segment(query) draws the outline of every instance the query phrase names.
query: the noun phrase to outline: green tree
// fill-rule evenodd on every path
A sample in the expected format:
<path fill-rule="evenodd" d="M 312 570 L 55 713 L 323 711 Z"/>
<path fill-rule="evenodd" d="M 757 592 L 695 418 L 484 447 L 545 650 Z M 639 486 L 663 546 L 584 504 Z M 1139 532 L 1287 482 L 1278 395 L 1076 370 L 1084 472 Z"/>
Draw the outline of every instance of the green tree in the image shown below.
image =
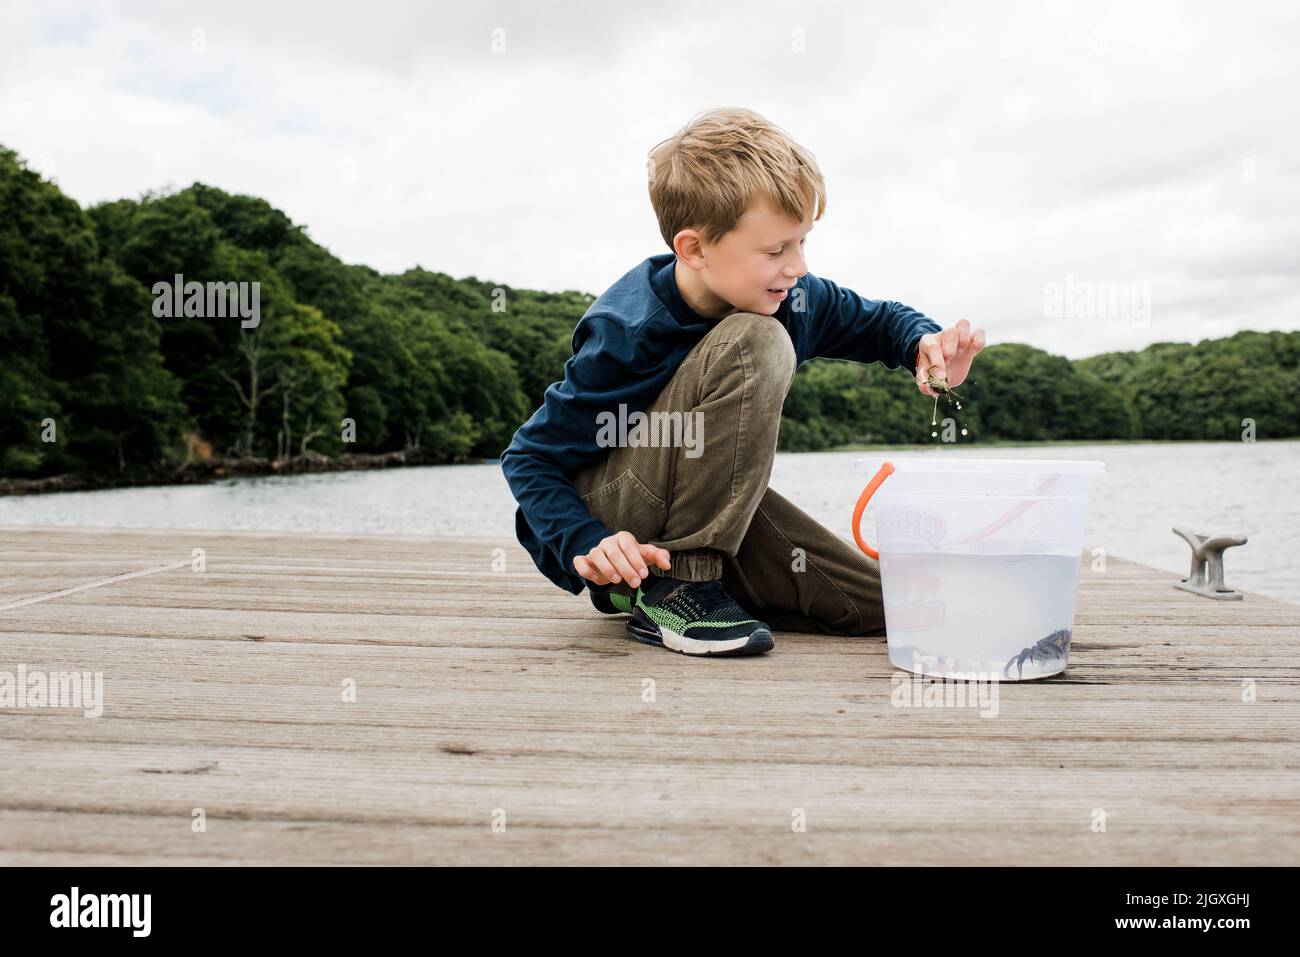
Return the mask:
<path fill-rule="evenodd" d="M 187 419 L 177 382 L 163 366 L 159 353 L 159 326 L 150 311 L 147 292 L 111 260 L 103 257 L 92 225 L 77 204 L 23 165 L 12 151 L 0 150 L 0 340 L 5 356 L 4 384 L 13 388 L 0 403 L 0 433 L 6 441 L 0 461 L 7 472 L 43 474 L 58 471 L 98 472 L 124 478 L 143 476 L 174 452 Z M 43 442 L 46 421 L 52 422 L 57 443 Z"/>

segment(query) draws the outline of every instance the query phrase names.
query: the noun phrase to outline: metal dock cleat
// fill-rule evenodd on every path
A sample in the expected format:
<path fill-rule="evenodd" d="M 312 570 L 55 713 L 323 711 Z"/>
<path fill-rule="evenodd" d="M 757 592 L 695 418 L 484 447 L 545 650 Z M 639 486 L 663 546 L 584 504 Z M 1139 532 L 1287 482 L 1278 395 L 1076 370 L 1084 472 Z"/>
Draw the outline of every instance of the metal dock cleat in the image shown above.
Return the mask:
<path fill-rule="evenodd" d="M 1243 594 L 1224 585 L 1223 552 L 1227 548 L 1247 543 L 1246 535 L 1220 536 L 1207 536 L 1196 533 L 1184 526 L 1174 526 L 1172 530 L 1188 542 L 1192 549 L 1192 556 L 1190 576 L 1175 583 L 1174 587 L 1209 598 L 1224 600 L 1242 600 Z"/>

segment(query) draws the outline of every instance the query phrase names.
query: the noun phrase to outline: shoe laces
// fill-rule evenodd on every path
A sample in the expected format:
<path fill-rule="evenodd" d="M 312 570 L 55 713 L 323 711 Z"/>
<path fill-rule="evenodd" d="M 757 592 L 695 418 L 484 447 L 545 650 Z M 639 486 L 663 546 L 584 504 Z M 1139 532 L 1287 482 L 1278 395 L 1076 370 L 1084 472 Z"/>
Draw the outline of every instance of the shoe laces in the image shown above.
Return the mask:
<path fill-rule="evenodd" d="M 661 599 L 661 604 L 667 607 L 675 607 L 690 611 L 693 617 L 704 619 L 712 612 L 722 609 L 734 610 L 739 607 L 735 600 L 726 590 L 719 579 L 696 582 L 685 582 L 672 590 Z"/>

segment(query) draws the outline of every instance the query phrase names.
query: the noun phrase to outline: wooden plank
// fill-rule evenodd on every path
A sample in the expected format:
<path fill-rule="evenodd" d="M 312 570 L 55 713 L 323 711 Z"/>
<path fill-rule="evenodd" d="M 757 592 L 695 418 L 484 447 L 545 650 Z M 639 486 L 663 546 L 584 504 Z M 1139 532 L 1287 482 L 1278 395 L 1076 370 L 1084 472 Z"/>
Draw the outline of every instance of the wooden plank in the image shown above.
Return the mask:
<path fill-rule="evenodd" d="M 969 707 L 896 707 L 884 640 L 778 633 L 776 651 L 761 658 L 711 661 L 685 658 L 626 639 L 621 623 L 545 582 L 513 540 L 23 527 L 0 529 L 0 603 L 89 584 L 85 589 L 0 612 L 0 670 L 102 672 L 103 716 L 68 708 L 0 709 L 0 864 L 442 863 L 1295 864 L 1300 843 L 1300 606 L 1249 594 L 1244 602 L 1214 602 L 1171 588 L 1175 575 L 1109 557 L 1104 574 L 1083 566 L 1069 670 L 1058 680 L 1000 684 L 995 718 Z M 206 550 L 204 574 L 182 567 L 96 586 L 100 579 L 187 559 L 195 546 Z M 193 809 L 205 811 L 207 832 L 191 831 Z M 355 682 L 356 701 L 341 700 L 345 680 Z M 1093 830 L 1098 808 L 1106 813 L 1106 831 Z"/>

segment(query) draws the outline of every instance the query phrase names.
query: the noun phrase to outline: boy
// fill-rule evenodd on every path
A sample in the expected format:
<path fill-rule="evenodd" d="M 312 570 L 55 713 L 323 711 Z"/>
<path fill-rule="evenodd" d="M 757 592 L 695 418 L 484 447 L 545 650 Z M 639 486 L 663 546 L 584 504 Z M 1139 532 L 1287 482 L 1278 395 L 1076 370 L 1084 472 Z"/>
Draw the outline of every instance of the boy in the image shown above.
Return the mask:
<path fill-rule="evenodd" d="M 597 609 L 610 614 L 627 613 L 630 637 L 689 655 L 746 656 L 773 649 L 773 628 L 840 635 L 883 634 L 884 618 L 878 564 L 768 487 L 784 398 L 800 363 L 821 356 L 913 369 L 922 394 L 931 374 L 960 385 L 985 338 L 964 320 L 949 330 L 901 303 L 874 301 L 807 273 L 803 238 L 825 211 L 825 187 L 815 159 L 778 128 L 748 109 L 721 109 L 703 113 L 650 153 L 650 199 L 670 253 L 650 256 L 600 296 L 577 324 L 562 381 L 548 387 L 541 408 L 516 432 L 500 463 L 517 502 L 516 534 L 546 577 L 575 595 L 586 586 Z M 666 423 L 672 440 L 656 443 L 654 427 Z"/>

